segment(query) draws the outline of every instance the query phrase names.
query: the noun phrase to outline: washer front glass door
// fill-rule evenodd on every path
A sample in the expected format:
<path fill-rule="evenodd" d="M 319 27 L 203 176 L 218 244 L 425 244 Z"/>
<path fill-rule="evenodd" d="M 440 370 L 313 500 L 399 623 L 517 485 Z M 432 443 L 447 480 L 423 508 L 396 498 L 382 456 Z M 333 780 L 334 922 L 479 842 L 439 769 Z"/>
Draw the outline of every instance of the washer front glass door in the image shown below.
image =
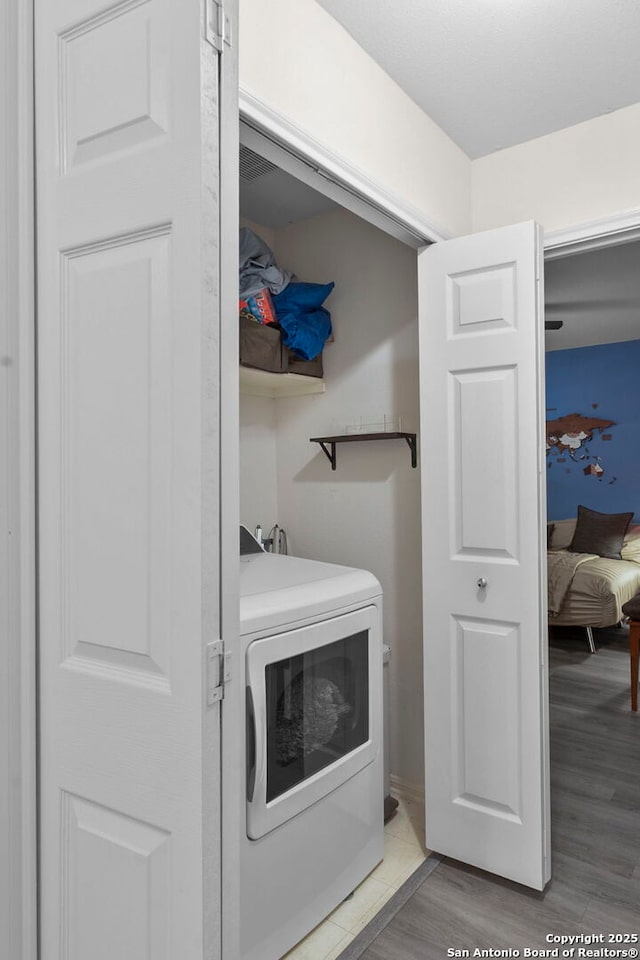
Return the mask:
<path fill-rule="evenodd" d="M 267 747 L 267 803 L 341 758 L 367 741 L 369 724 L 368 632 L 362 631 L 330 644 L 291 656 L 266 667 Z"/>
<path fill-rule="evenodd" d="M 320 799 L 372 761 L 380 748 L 382 700 L 381 681 L 382 648 L 378 606 L 370 605 L 359 610 L 251 643 L 247 650 L 248 707 L 247 712 L 247 835 L 255 840 Z"/>

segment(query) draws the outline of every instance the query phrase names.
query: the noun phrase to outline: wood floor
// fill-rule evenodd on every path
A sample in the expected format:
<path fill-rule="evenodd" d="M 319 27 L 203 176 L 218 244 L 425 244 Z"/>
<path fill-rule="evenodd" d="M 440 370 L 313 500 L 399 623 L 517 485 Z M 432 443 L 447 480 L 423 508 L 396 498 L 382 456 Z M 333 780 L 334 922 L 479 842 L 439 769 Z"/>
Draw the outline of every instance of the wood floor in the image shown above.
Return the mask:
<path fill-rule="evenodd" d="M 546 948 L 545 934 L 608 933 L 640 932 L 640 715 L 629 710 L 629 662 L 627 629 L 595 631 L 598 654 L 590 656 L 582 632 L 556 628 L 550 640 L 550 663 L 553 879 L 541 894 L 447 859 L 443 861 L 365 952 L 362 960 L 437 960 L 447 957 L 447 948 L 473 949 Z"/>

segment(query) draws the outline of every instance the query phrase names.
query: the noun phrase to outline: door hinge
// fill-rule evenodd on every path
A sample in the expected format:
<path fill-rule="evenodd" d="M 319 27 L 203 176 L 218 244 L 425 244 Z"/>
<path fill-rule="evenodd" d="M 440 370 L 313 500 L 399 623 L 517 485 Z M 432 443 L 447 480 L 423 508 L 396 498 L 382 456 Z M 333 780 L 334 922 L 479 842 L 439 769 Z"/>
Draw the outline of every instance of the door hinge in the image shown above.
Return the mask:
<path fill-rule="evenodd" d="M 212 705 L 224 698 L 224 686 L 230 679 L 230 654 L 225 652 L 224 642 L 220 640 L 207 644 L 207 705 Z"/>
<path fill-rule="evenodd" d="M 206 11 L 205 38 L 218 52 L 222 53 L 225 45 L 231 47 L 231 29 L 230 18 L 226 13 L 224 7 L 223 0 L 206 0 L 205 7 Z"/>

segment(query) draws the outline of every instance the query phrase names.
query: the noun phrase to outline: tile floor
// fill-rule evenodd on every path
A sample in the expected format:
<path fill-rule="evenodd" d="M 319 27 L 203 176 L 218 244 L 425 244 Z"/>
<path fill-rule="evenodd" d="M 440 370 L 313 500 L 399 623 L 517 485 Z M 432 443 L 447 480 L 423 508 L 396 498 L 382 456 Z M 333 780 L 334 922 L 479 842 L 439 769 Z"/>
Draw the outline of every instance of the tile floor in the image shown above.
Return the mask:
<path fill-rule="evenodd" d="M 428 854 L 424 846 L 424 805 L 399 797 L 399 806 L 394 816 L 385 826 L 385 840 L 384 859 L 355 891 L 352 898 L 344 902 L 323 922 L 289 952 L 283 960 L 335 960 L 350 942 L 366 925 L 424 860 Z"/>

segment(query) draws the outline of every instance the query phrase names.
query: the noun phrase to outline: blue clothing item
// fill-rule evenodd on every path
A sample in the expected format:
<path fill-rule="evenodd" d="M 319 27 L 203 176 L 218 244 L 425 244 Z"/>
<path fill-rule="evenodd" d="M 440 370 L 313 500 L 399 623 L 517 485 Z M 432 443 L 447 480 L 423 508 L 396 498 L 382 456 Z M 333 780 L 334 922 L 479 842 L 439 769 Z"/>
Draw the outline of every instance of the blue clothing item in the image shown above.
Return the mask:
<path fill-rule="evenodd" d="M 283 343 L 301 358 L 307 360 L 312 360 L 320 354 L 327 339 L 331 333 L 331 314 L 321 305 L 336 285 L 332 282 L 325 284 L 290 282 L 282 293 L 273 296 L 273 301 L 276 311 L 277 320 L 281 328 L 281 335 Z"/>
<path fill-rule="evenodd" d="M 315 359 L 322 351 L 325 341 L 331 333 L 331 318 L 329 312 L 322 307 L 302 314 L 289 313 L 278 317 L 278 322 L 281 328 L 281 341 L 298 356 L 302 359 L 307 360 Z"/>
<path fill-rule="evenodd" d="M 323 284 L 292 281 L 282 290 L 273 297 L 277 312 L 280 311 L 284 314 L 290 312 L 303 312 L 321 307 L 335 286 L 334 282 Z"/>

